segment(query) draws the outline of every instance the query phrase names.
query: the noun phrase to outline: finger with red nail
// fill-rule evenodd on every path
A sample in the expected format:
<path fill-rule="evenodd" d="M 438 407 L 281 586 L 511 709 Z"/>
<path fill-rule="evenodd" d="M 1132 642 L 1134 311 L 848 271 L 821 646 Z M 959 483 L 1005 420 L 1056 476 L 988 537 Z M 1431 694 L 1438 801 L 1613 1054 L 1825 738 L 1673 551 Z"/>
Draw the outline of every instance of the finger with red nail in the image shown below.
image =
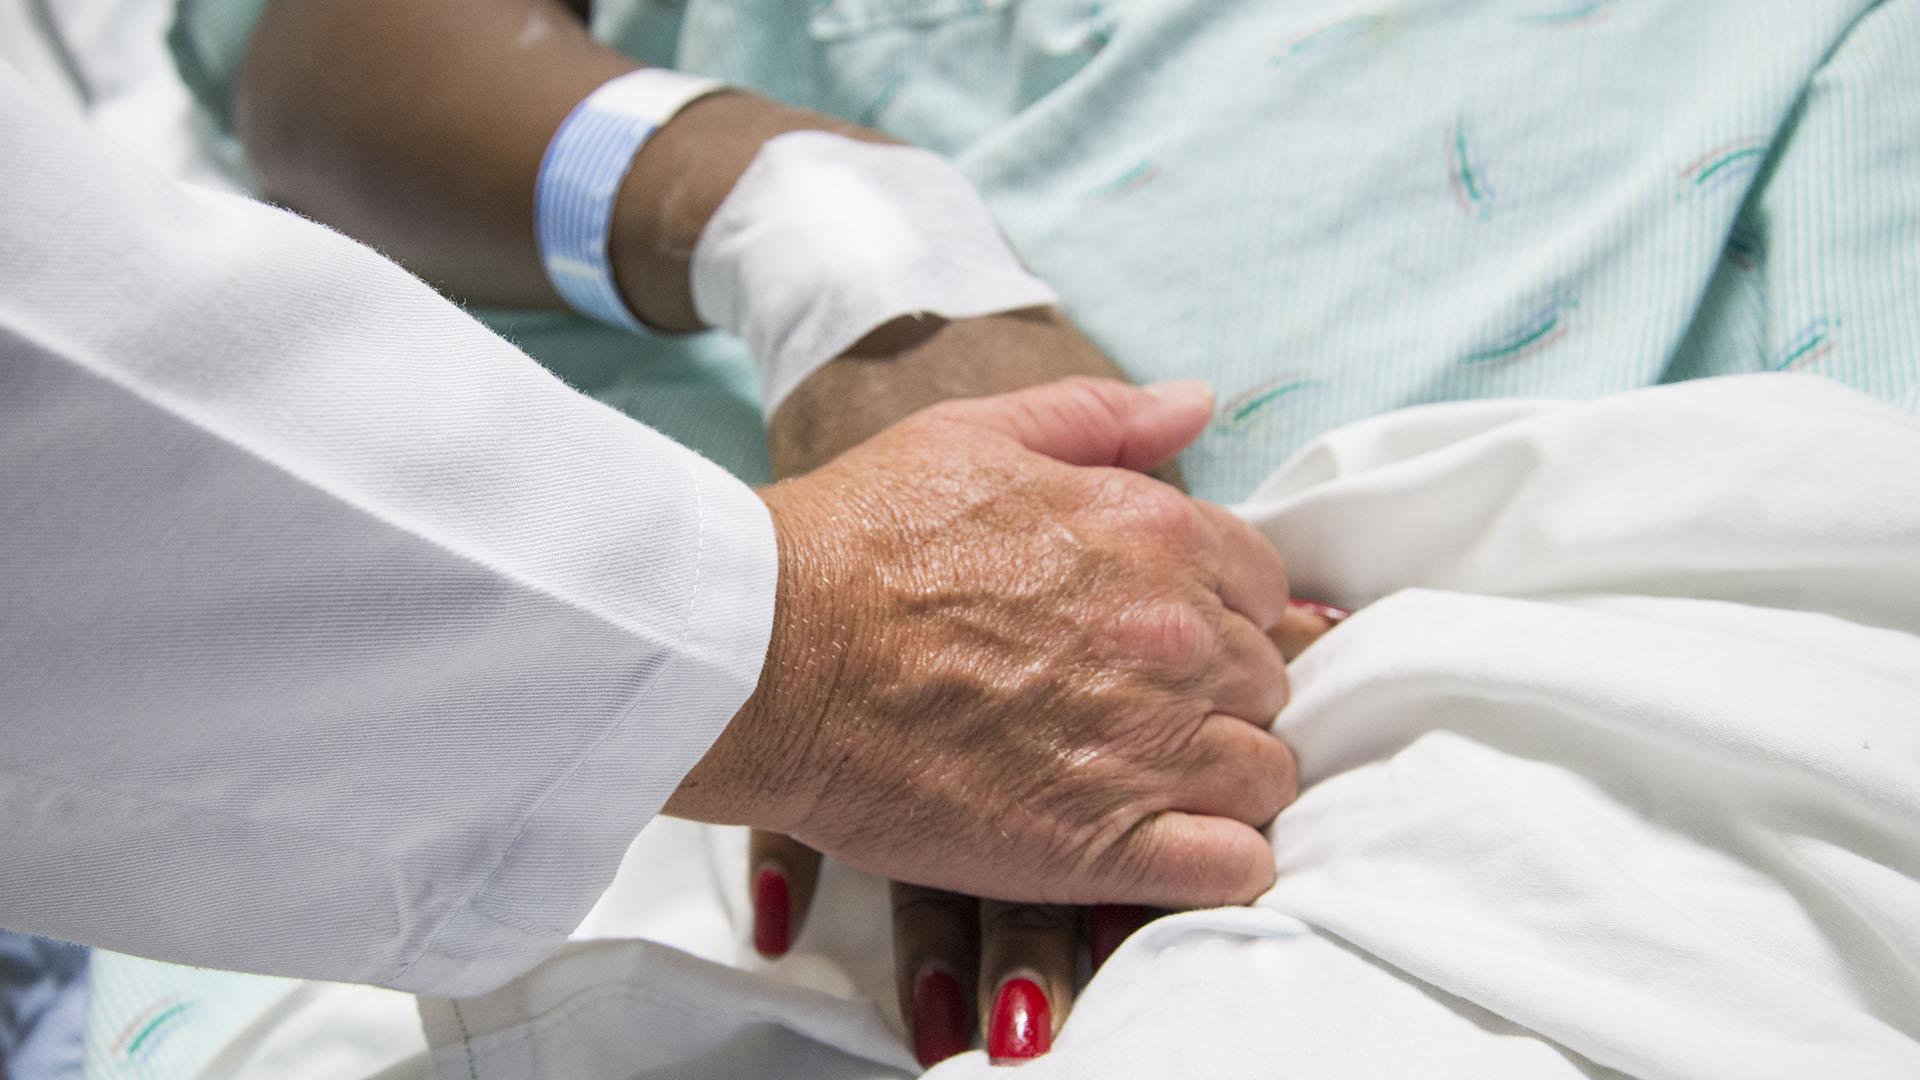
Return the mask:
<path fill-rule="evenodd" d="M 1045 1054 L 1072 1004 L 1082 921 L 1080 909 L 1062 906 L 981 901 L 980 908 L 980 1007 L 988 1059 L 995 1064 L 1016 1064 Z"/>
<path fill-rule="evenodd" d="M 925 1068 L 972 1048 L 975 1027 L 972 1000 L 977 977 L 980 946 L 978 900 L 963 895 L 894 882 L 891 886 L 897 990 L 916 1059 Z"/>
<path fill-rule="evenodd" d="M 780 834 L 755 830 L 750 835 L 748 888 L 753 907 L 753 941 L 756 951 L 770 959 L 777 959 L 788 952 L 799 933 L 810 907 L 817 880 L 820 856 L 807 846 Z"/>
<path fill-rule="evenodd" d="M 996 1065 L 1014 1065 L 1039 1057 L 1051 1049 L 1054 1019 L 1049 996 L 1036 973 L 1022 971 L 1011 975 L 997 985 L 987 1029 L 987 1049 L 990 1063 Z"/>

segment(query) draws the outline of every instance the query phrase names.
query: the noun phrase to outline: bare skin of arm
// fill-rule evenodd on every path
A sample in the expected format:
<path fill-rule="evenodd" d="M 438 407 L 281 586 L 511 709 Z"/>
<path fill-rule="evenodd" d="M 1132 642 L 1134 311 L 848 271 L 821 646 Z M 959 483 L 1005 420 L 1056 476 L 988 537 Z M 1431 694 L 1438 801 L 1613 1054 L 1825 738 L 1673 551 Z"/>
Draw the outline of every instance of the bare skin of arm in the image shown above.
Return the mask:
<path fill-rule="evenodd" d="M 534 186 L 545 145 L 571 108 L 603 82 L 639 66 L 590 37 L 577 13 L 559 0 L 306 0 L 273 4 L 256 27 L 234 102 L 235 128 L 267 196 L 374 245 L 444 290 L 476 304 L 517 307 L 559 307 L 539 259 L 533 228 Z M 695 101 L 656 134 L 636 161 L 616 204 L 610 249 L 618 281 L 631 307 L 650 325 L 669 332 L 699 329 L 687 281 L 691 252 L 701 230 L 765 140 L 788 131 L 817 128 L 877 142 L 889 139 L 835 119 L 738 91 Z"/>

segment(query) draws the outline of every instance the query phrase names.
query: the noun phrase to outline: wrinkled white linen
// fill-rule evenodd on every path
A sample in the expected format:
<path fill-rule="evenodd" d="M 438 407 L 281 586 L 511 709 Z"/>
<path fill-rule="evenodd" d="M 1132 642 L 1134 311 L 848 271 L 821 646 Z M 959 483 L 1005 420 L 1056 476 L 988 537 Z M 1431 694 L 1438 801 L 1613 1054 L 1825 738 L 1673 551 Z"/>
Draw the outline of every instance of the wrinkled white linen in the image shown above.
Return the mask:
<path fill-rule="evenodd" d="M 0 926 L 189 963 L 462 994 L 492 988 L 555 950 L 601 894 L 640 827 L 663 804 L 755 687 L 770 631 L 777 557 L 767 510 L 751 490 L 708 461 L 571 389 L 403 270 L 363 246 L 277 208 L 172 182 L 43 103 L 8 64 L 0 69 L 0 523 Z"/>
<path fill-rule="evenodd" d="M 1021 1077 L 1378 1077 L 1383 1076 L 1914 1077 L 1920 1061 L 1920 422 L 1846 389 L 1802 375 L 1691 382 L 1583 404 L 1493 402 L 1422 407 L 1344 428 L 1302 452 L 1241 509 L 1288 555 L 1298 594 L 1364 608 L 1294 666 L 1295 698 L 1278 723 L 1299 752 L 1307 789 L 1271 830 L 1281 881 L 1255 908 L 1191 913 L 1160 920 L 1124 944 L 1087 988 L 1049 1057 L 1023 1067 Z M 626 866 L 676 857 L 687 869 L 675 878 L 626 870 L 576 937 L 632 934 L 665 943 L 583 942 L 496 993 L 463 1002 L 421 999 L 437 1077 L 894 1077 L 912 1072 L 892 1013 L 882 885 L 833 865 L 795 954 L 771 968 L 751 956 L 744 903 L 744 846 L 736 832 L 707 830 L 705 852 L 687 848 L 690 825 L 660 821 L 640 838 Z M 978 1051 L 937 1067 L 938 1080 L 993 1075 Z"/>

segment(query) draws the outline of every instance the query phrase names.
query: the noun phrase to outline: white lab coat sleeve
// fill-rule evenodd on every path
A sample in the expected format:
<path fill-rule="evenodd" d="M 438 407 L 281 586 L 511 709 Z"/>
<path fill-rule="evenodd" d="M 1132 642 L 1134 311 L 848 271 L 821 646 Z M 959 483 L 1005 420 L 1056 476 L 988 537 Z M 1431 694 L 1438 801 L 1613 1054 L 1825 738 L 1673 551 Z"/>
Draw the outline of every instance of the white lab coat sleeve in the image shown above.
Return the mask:
<path fill-rule="evenodd" d="M 555 950 L 611 880 L 624 851 L 755 688 L 770 633 L 777 560 L 770 520 L 753 492 L 692 452 L 575 392 L 396 266 L 346 238 L 267 205 L 175 185 L 39 103 L 18 75 L 0 63 L 0 617 L 0 925 L 180 962 L 465 995 L 496 985 Z"/>

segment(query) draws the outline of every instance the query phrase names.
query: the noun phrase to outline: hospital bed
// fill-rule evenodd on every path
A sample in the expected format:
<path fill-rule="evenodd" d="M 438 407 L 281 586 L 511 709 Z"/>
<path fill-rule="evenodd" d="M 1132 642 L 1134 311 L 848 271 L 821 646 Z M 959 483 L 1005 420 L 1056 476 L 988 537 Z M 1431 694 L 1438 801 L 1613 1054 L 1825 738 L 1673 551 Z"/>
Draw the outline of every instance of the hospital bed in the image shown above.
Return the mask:
<path fill-rule="evenodd" d="M 1052 1056 L 1026 1068 L 1045 1076 L 1373 1076 L 1406 1072 L 1484 1076 L 1920 1075 L 1920 426 L 1920 332 L 1896 324 L 1867 351 L 1908 357 L 1911 379 L 1861 377 L 1875 400 L 1808 375 L 1765 374 L 1613 396 L 1680 362 L 1679 375 L 1795 367 L 1878 323 L 1799 310 L 1746 313 L 1755 285 L 1740 261 L 1745 238 L 1712 234 L 1713 265 L 1643 327 L 1593 326 L 1619 300 L 1545 262 L 1499 264 L 1475 287 L 1505 298 L 1405 334 L 1447 337 L 1440 397 L 1477 378 L 1506 396 L 1528 390 L 1523 369 L 1576 329 L 1596 335 L 1575 355 L 1658 354 L 1646 371 L 1539 399 L 1426 406 L 1373 419 L 1383 394 L 1282 364 L 1225 370 L 1227 404 L 1197 463 L 1284 550 L 1302 591 L 1362 611 L 1303 660 L 1283 728 L 1299 750 L 1308 790 L 1273 832 L 1283 882 L 1254 908 L 1166 918 L 1132 939 L 1089 986 Z M 97 956 L 87 1049 L 89 1075 L 232 1076 L 890 1077 L 914 1074 L 894 1010 L 881 882 L 829 866 L 806 938 L 777 966 L 752 953 L 743 901 L 744 838 L 734 831 L 661 820 L 637 838 L 627 865 L 684 865 L 683 875 L 623 875 L 555 959 L 497 992 L 464 1003 Z M 56 100 L 167 173 L 196 184 L 243 185 L 232 149 L 196 110 L 160 44 L 169 6 L 150 0 L 0 2 L 0 48 Z M 1125 329 L 1126 290 L 1077 268 L 1086 255 L 1017 185 L 1019 168 L 986 150 L 968 160 L 1031 254 L 1123 356 L 1164 346 L 1174 365 L 1194 346 Z M 1272 79 L 1309 78 L 1315 65 L 1383 62 L 1422 7 L 1312 19 L 1260 45 Z M 1524 210 L 1515 170 L 1488 166 L 1482 129 L 1464 120 L 1435 134 L 1431 186 L 1464 231 Z M 1087 173 L 1072 189 L 1105 236 L 1122 222 L 1165 218 L 1125 202 L 1170 180 L 1168 150 L 1117 160 L 1075 145 Z M 1624 4 L 1511 4 L 1515 28 L 1556 34 L 1629 17 Z M 1677 201 L 1761 166 L 1735 134 L 1719 157 L 1661 178 Z M 1301 332 L 1246 314 L 1248 338 L 1345 355 L 1397 346 Z M 938 1067 L 936 1078 L 985 1074 L 975 1053 Z M 1703 305 L 1728 311 L 1704 330 L 1690 320 Z M 1878 14 L 1911 31 L 1913 3 Z M 1202 35 L 1170 16 L 1162 31 Z"/>

